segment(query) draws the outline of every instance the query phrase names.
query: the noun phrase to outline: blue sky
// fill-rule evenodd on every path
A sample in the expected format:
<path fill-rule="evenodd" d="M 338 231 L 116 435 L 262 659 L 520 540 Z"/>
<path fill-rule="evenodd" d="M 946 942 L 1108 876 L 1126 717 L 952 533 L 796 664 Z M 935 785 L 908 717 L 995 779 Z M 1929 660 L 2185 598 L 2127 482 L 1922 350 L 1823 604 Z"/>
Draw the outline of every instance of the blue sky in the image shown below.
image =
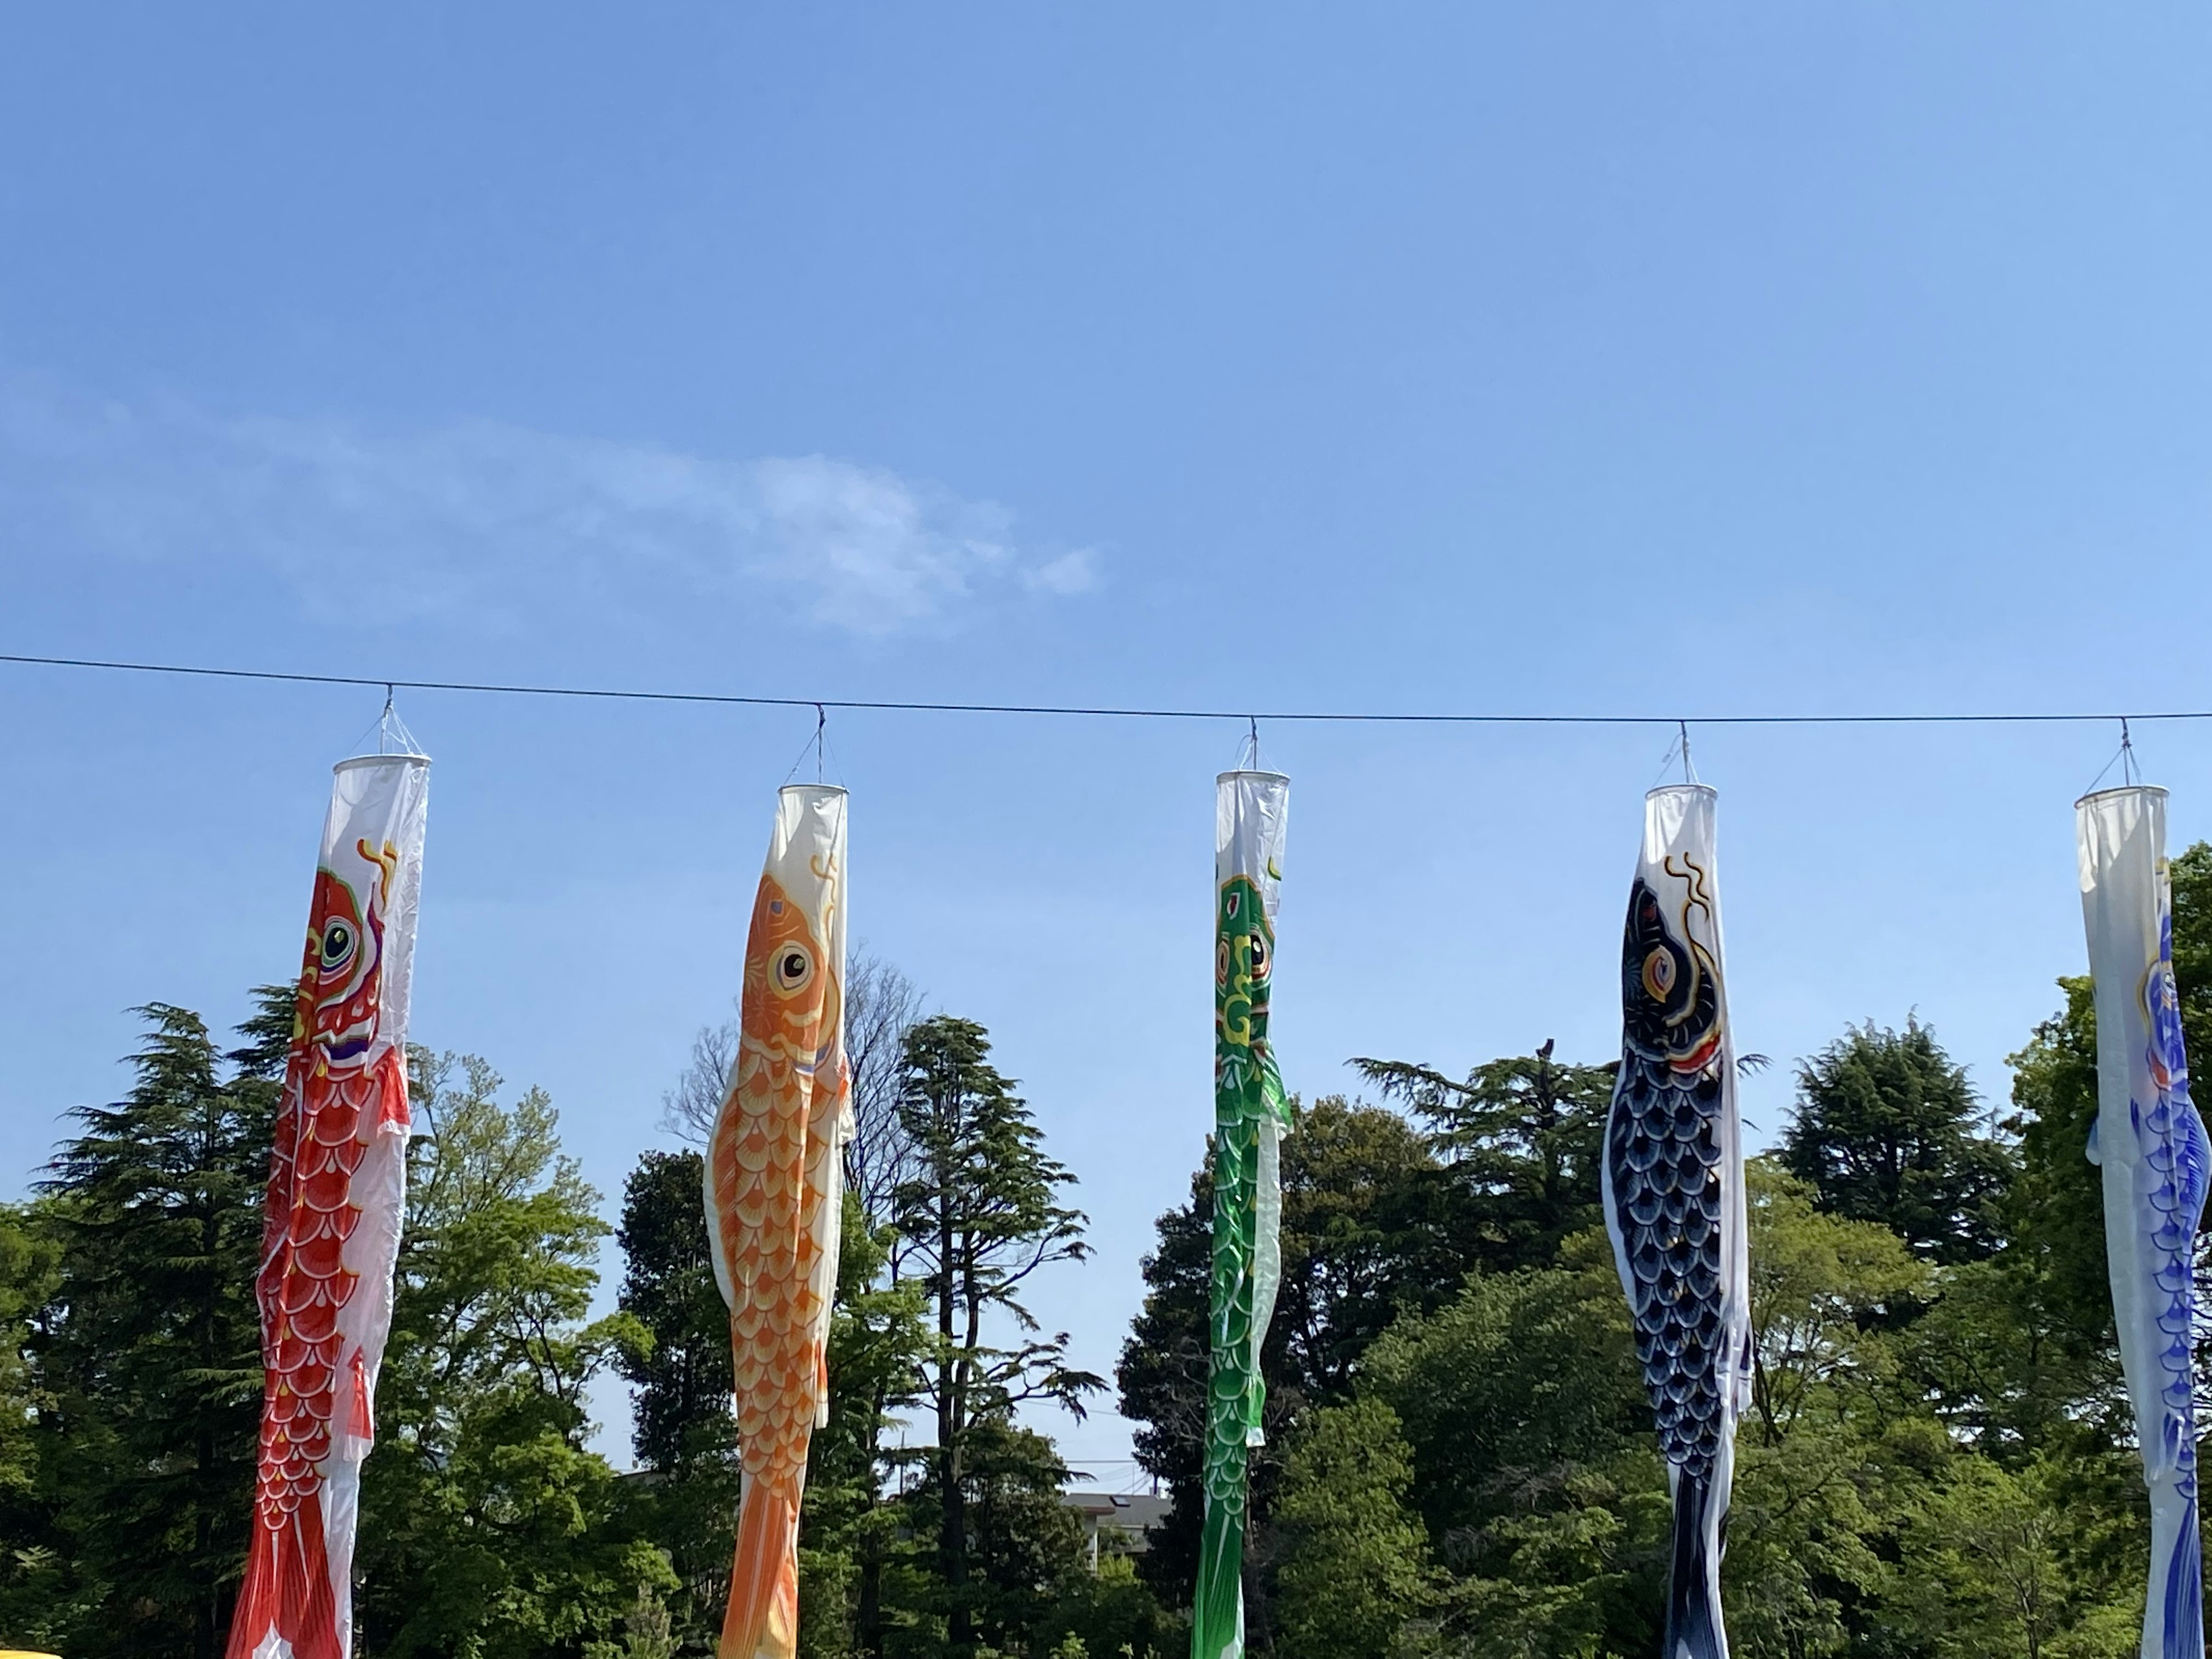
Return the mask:
<path fill-rule="evenodd" d="M 1942 6 L 522 7 L 16 9 L 0 33 L 0 649 L 351 673 L 885 698 L 1644 714 L 2212 708 L 2195 625 L 2212 601 L 2212 118 L 2200 10 L 2012 3 Z M 1240 727 L 848 714 L 830 722 L 831 770 L 851 787 L 855 930 L 952 1011 L 986 1021 L 1082 1186 L 1098 1258 L 1042 1288 L 1040 1313 L 1109 1370 L 1156 1213 L 1182 1196 L 1209 1120 L 1211 785 Z M 774 791 L 808 739 L 811 714 L 416 696 L 400 709 L 435 757 L 415 1034 L 550 1089 L 592 1178 L 616 1192 L 697 1026 L 727 1006 Z M 114 1093 L 137 1002 L 173 1000 L 227 1021 L 295 962 L 328 768 L 375 719 L 377 694 L 0 670 L 0 1184 L 21 1191 L 74 1104 Z M 1595 1060 L 1614 1047 L 1618 916 L 1663 731 L 1267 726 L 1262 744 L 1294 780 L 1276 1035 L 1293 1088 L 1338 1090 L 1358 1053 L 1463 1066 L 1542 1041 Z M 2082 954 L 2068 809 L 2116 746 L 2107 727 L 1696 729 L 1699 769 L 1723 791 L 1723 881 L 1739 1042 L 1790 1061 L 1860 1018 L 1930 1020 L 1987 1094 Z M 2212 834 L 2212 730 L 2138 728 L 2181 839 Z M 1771 1136 L 1789 1102 L 1786 1065 L 1749 1085 L 1746 1113 Z M 1126 1455 L 1110 1412 L 1065 1436 L 1080 1457 Z"/>

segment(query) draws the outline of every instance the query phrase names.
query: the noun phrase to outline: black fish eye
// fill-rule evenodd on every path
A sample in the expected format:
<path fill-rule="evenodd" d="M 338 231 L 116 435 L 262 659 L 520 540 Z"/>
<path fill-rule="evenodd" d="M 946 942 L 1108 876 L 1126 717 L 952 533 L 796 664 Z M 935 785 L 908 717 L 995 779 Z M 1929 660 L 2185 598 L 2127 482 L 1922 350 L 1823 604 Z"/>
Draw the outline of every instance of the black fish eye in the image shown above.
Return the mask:
<path fill-rule="evenodd" d="M 789 949 L 777 959 L 775 972 L 779 982 L 785 990 L 794 990 L 803 986 L 811 975 L 812 964 L 808 954 L 797 949 Z"/>
<path fill-rule="evenodd" d="M 353 935 L 343 923 L 333 923 L 326 929 L 324 938 L 322 955 L 325 963 L 334 963 L 341 959 L 350 951 Z"/>

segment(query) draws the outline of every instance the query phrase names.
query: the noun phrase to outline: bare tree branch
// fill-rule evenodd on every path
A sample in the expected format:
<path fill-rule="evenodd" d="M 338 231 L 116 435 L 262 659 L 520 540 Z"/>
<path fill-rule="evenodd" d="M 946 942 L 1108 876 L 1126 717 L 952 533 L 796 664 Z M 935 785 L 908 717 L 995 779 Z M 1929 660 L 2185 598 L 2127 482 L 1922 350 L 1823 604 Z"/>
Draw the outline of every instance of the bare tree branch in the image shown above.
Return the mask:
<path fill-rule="evenodd" d="M 896 1188 L 915 1173 L 912 1147 L 897 1118 L 902 1048 L 907 1030 L 921 1017 L 925 995 L 902 970 L 859 945 L 848 963 L 845 996 L 846 1043 L 857 1133 L 847 1151 L 847 1177 L 873 1225 L 889 1218 Z M 724 1101 L 738 1043 L 738 998 L 732 998 L 733 1018 L 699 1029 L 684 1068 L 663 1097 L 662 1126 L 691 1145 L 705 1146 Z"/>
<path fill-rule="evenodd" d="M 708 1143 L 726 1092 L 731 1069 L 737 1053 L 739 1022 L 733 1018 L 714 1024 L 702 1027 L 694 1036 L 690 1055 L 677 1082 L 664 1093 L 662 1125 L 688 1143 L 702 1147 Z"/>
<path fill-rule="evenodd" d="M 919 1167 L 914 1146 L 899 1118 L 898 1101 L 903 1080 L 902 1049 L 907 1031 L 921 1018 L 924 994 L 901 969 L 862 947 L 856 950 L 848 969 L 846 998 L 846 1038 L 856 1133 L 846 1152 L 848 1184 L 857 1194 L 872 1224 L 881 1225 L 890 1219 L 898 1187 L 915 1177 Z"/>

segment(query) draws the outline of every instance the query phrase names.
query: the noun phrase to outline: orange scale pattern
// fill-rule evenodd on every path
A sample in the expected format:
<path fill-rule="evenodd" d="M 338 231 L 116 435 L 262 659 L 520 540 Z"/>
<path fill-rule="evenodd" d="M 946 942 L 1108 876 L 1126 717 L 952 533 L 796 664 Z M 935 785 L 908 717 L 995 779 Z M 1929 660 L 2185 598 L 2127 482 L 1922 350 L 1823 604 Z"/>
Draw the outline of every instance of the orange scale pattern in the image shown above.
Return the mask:
<path fill-rule="evenodd" d="M 732 1298 L 731 1328 L 740 1455 L 745 1480 L 729 1607 L 720 1650 L 723 1659 L 788 1659 L 796 1651 L 798 1516 L 811 1436 L 826 1391 L 823 1301 L 814 1283 L 846 1085 L 840 1036 L 841 989 L 805 915 L 774 878 L 764 875 L 753 911 L 742 998 L 738 1060 L 709 1152 L 717 1244 Z"/>

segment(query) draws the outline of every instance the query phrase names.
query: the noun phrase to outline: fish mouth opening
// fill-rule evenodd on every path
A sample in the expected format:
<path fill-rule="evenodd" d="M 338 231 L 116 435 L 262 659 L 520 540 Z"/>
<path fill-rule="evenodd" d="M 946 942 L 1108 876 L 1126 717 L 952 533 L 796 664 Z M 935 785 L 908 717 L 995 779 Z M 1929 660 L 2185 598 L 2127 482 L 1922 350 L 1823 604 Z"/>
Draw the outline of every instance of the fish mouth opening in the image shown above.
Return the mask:
<path fill-rule="evenodd" d="M 1686 1074 L 1700 1072 L 1709 1064 L 1720 1046 L 1723 1032 L 1717 1027 L 1707 1034 L 1690 1052 L 1679 1057 L 1673 1057 L 1668 1061 L 1672 1070 Z"/>
<path fill-rule="evenodd" d="M 360 1060 L 374 1042 L 377 1019 L 373 1016 L 318 1038 L 317 1044 L 323 1051 L 328 1061 L 334 1066 Z"/>

